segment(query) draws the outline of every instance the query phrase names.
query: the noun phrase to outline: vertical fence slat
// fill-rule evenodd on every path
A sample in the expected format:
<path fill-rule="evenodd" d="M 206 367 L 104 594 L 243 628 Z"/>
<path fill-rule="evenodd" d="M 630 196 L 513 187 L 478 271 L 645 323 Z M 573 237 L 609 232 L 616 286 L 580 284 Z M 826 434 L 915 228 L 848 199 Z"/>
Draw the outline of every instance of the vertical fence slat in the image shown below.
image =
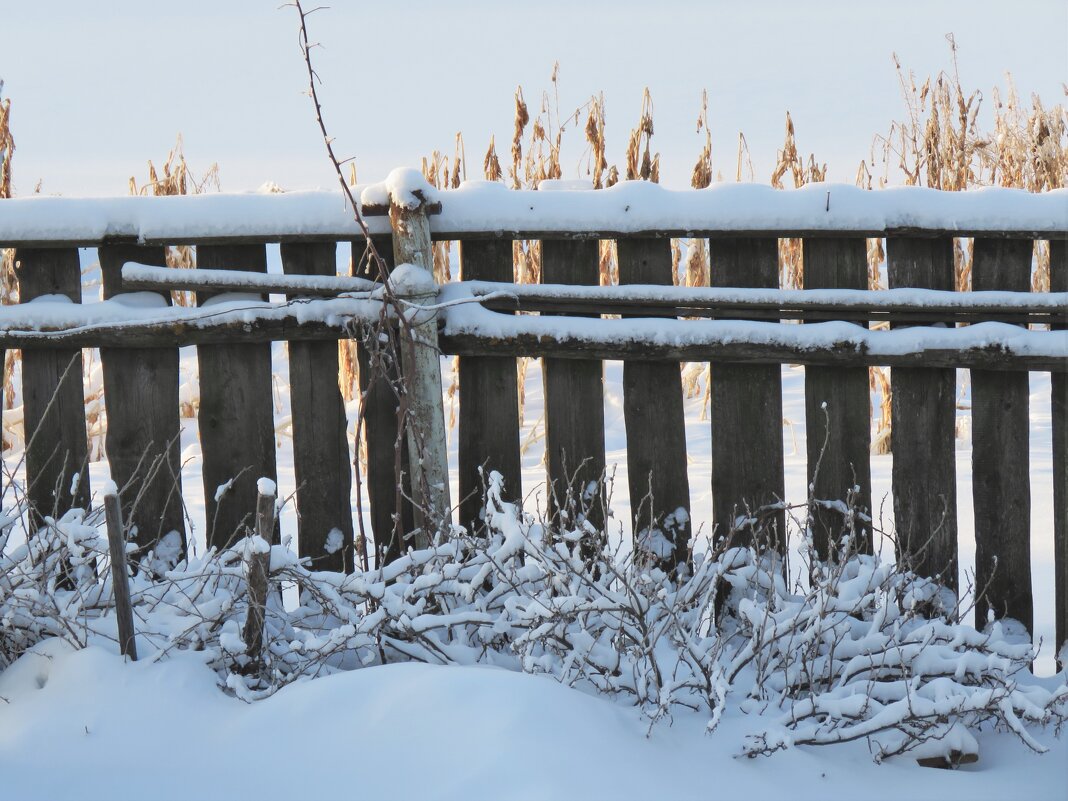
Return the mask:
<path fill-rule="evenodd" d="M 813 486 L 813 497 L 822 500 L 844 500 L 848 491 L 855 486 L 860 488 L 855 501 L 860 510 L 871 514 L 870 441 L 870 403 L 868 369 L 864 367 L 835 367 L 807 366 L 805 372 L 806 436 L 807 446 L 807 479 Z M 868 289 L 866 240 L 857 238 L 806 238 L 803 243 L 804 285 L 806 289 Z M 843 533 L 845 521 L 840 513 L 818 506 L 814 511 L 815 546 L 820 558 L 826 560 L 834 552 L 833 545 Z M 855 546 L 863 553 L 873 553 L 872 531 L 869 525 Z M 813 483 L 817 462 L 820 469 Z"/>
<path fill-rule="evenodd" d="M 711 428 L 713 519 L 719 536 L 725 536 L 731 529 L 737 516 L 763 505 L 782 500 L 784 495 L 783 428 L 781 370 L 780 365 L 748 365 L 713 363 L 711 371 Z M 778 239 L 767 238 L 727 238 L 710 240 L 710 274 L 712 287 L 742 287 L 779 288 Z M 779 511 L 766 525 L 773 544 L 780 549 L 785 548 L 785 514 Z M 754 534 L 750 526 L 739 532 L 743 540 Z"/>
<path fill-rule="evenodd" d="M 482 357 L 466 356 L 459 358 L 458 474 L 460 525 L 477 527 L 483 505 L 481 468 L 502 473 L 509 499 L 522 498 L 517 369 L 516 359 L 512 357 Z M 506 282 L 513 281 L 512 241 L 503 239 L 460 242 L 461 279 Z"/>
<path fill-rule="evenodd" d="M 1052 439 L 1054 498 L 1054 540 L 1055 562 L 1056 654 L 1068 641 L 1068 373 L 1052 373 Z M 1068 238 L 1050 239 L 1050 284 L 1052 292 L 1068 292 Z"/>
<path fill-rule="evenodd" d="M 972 398 L 972 469 L 976 556 L 976 587 L 987 591 L 976 599 L 976 623 L 981 630 L 986 623 L 989 609 L 997 618 L 1010 617 L 1020 621 L 1033 633 L 1033 605 L 1030 550 L 1029 415 L 1028 411 L 1029 385 L 1027 371 L 970 371 Z M 975 238 L 972 268 L 973 290 L 1029 291 L 1033 240 Z"/>
<path fill-rule="evenodd" d="M 623 364 L 624 414 L 627 438 L 628 474 L 632 517 L 637 546 L 642 539 L 641 532 L 660 531 L 674 545 L 671 554 L 661 552 L 659 562 L 666 570 L 688 561 L 690 531 L 690 505 L 685 436 L 685 419 L 680 369 L 678 364 L 628 361 Z M 673 284 L 670 239 L 620 239 L 617 243 L 620 284 Z M 651 540 L 647 546 L 657 547 Z"/>
<path fill-rule="evenodd" d="M 254 523 L 257 496 L 257 480 L 262 477 L 276 479 L 275 437 L 270 343 L 198 345 L 200 400 L 198 419 L 202 453 L 208 545 L 224 549 Z M 231 269 L 266 273 L 266 253 L 264 245 L 213 245 L 197 247 L 197 265 L 206 269 Z M 199 306 L 216 293 L 200 292 L 196 297 Z M 216 500 L 218 488 L 231 481 L 230 487 Z"/>
<path fill-rule="evenodd" d="M 298 520 L 298 555 L 311 559 L 312 569 L 351 573 L 354 567 L 353 528 L 350 497 L 352 466 L 347 442 L 345 410 L 338 382 L 339 368 L 338 349 L 336 341 L 307 342 L 293 341 L 288 344 L 296 501 Z M 337 275 L 336 244 L 331 242 L 310 244 L 281 244 L 282 269 L 288 274 L 307 275 Z"/>
<path fill-rule="evenodd" d="M 543 381 L 546 424 L 547 473 L 550 516 L 558 510 L 557 503 L 563 502 L 570 486 L 575 498 L 582 498 L 591 482 L 600 482 L 606 467 L 603 396 L 603 366 L 601 361 L 544 358 L 543 363 Z M 597 240 L 543 240 L 542 245 L 542 283 L 596 285 L 599 281 L 599 254 Z M 599 496 L 589 508 L 589 521 L 600 532 L 605 523 Z"/>
<path fill-rule="evenodd" d="M 366 483 L 372 532 L 379 564 L 391 562 L 404 552 L 403 535 L 415 528 L 411 504 L 400 499 L 396 479 L 396 460 L 399 456 L 404 478 L 404 494 L 411 498 L 407 447 L 398 437 L 397 398 L 390 384 L 398 378 L 397 364 L 388 366 L 386 375 L 373 371 L 367 346 L 361 340 L 357 345 L 362 411 L 364 423 L 364 442 L 367 462 Z M 352 265 L 358 275 L 375 280 L 379 279 L 377 268 L 373 264 L 363 273 L 361 265 L 366 266 L 366 243 L 361 240 L 352 244 Z M 393 264 L 392 237 L 387 235 L 374 237 L 375 248 L 389 269 Z"/>
<path fill-rule="evenodd" d="M 957 590 L 958 582 L 955 451 L 954 447 L 956 375 L 953 369 L 891 368 L 892 413 L 892 484 L 898 560 L 905 559 L 919 574 L 930 577 L 940 576 L 947 587 Z M 887 237 L 887 250 L 889 286 L 953 290 L 955 285 L 952 238 Z"/>
<path fill-rule="evenodd" d="M 179 352 L 177 348 L 100 348 L 108 423 L 105 444 L 111 474 L 118 487 L 133 541 L 142 555 L 154 547 L 161 538 L 174 531 L 180 539 L 181 555 L 186 552 L 186 531 L 181 499 L 179 389 Z M 128 261 L 165 267 L 165 248 L 132 245 L 102 246 L 99 253 L 105 299 L 122 294 L 121 267 Z M 170 305 L 170 292 L 163 292 L 166 302 Z"/>
<path fill-rule="evenodd" d="M 41 515 L 60 515 L 73 507 L 88 508 L 90 493 L 87 459 L 88 447 L 84 402 L 82 353 L 80 349 L 61 348 L 57 349 L 27 349 L 22 352 L 22 375 L 26 453 L 27 499 L 34 513 L 29 516 L 31 529 L 37 528 Z M 25 303 L 43 295 L 64 294 L 76 303 L 81 303 L 81 276 L 78 250 L 74 248 L 19 249 L 15 255 L 21 302 Z M 80 475 L 72 494 L 72 480 L 75 473 Z"/>

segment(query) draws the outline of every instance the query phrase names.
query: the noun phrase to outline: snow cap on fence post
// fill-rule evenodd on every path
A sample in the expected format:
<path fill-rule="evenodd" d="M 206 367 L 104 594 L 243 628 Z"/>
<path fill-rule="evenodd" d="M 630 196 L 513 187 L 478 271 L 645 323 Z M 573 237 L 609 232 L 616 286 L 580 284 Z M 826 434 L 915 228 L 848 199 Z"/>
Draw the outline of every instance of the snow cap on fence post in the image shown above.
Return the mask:
<path fill-rule="evenodd" d="M 386 182 L 390 195 L 390 219 L 393 232 L 394 261 L 397 266 L 390 277 L 388 293 L 399 306 L 402 375 L 408 398 L 406 433 L 418 530 L 414 542 L 416 548 L 427 548 L 435 535 L 445 533 L 451 523 L 447 453 L 437 330 L 437 313 L 432 307 L 438 291 L 432 275 L 433 257 L 427 206 L 432 190 L 417 170 L 393 170 Z"/>

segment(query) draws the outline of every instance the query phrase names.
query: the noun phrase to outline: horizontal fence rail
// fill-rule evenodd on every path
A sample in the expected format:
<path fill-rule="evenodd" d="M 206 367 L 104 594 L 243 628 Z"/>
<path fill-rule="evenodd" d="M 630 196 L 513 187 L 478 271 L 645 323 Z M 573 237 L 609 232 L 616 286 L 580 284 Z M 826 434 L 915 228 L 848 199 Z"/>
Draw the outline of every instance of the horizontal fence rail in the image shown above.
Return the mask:
<path fill-rule="evenodd" d="M 591 492 L 605 467 L 603 360 L 624 360 L 624 406 L 635 542 L 640 548 L 655 532 L 670 544 L 656 556 L 669 569 L 690 559 L 688 458 L 711 458 L 714 523 L 743 541 L 783 527 L 782 513 L 750 518 L 750 510 L 783 499 L 781 364 L 805 364 L 806 419 L 810 436 L 808 460 L 816 497 L 839 500 L 851 493 L 871 512 L 869 365 L 890 366 L 893 397 L 893 497 L 899 555 L 922 573 L 956 586 L 955 368 L 971 369 L 976 585 L 988 588 L 977 612 L 1015 618 L 1034 629 L 1029 557 L 1028 371 L 1050 371 L 1052 384 L 1057 643 L 1068 640 L 1068 425 L 1068 191 L 1032 195 L 1010 189 L 949 194 L 913 188 L 870 192 L 839 185 L 814 185 L 792 193 L 738 184 L 682 193 L 632 181 L 600 192 L 569 191 L 549 181 L 536 193 L 477 183 L 442 193 L 405 176 L 357 192 L 388 269 L 394 265 L 388 205 L 401 206 L 422 238 L 416 250 L 401 242 L 399 261 L 424 261 L 431 241 L 458 241 L 461 280 L 409 299 L 406 313 L 437 317 L 437 348 L 459 358 L 459 523 L 478 527 L 483 469 L 499 470 L 513 499 L 522 498 L 516 357 L 542 358 L 550 513 L 568 491 Z M 175 198 L 27 199 L 0 202 L 0 245 L 16 246 L 22 303 L 0 308 L 0 348 L 23 348 L 27 494 L 42 517 L 88 503 L 87 454 L 80 348 L 100 348 L 109 421 L 106 451 L 143 552 L 177 536 L 176 553 L 185 548 L 185 526 L 177 513 L 178 346 L 197 345 L 202 387 L 199 417 L 211 545 L 224 546 L 252 519 L 255 479 L 275 475 L 270 341 L 288 340 L 300 553 L 320 569 L 351 570 L 356 556 L 349 502 L 353 478 L 339 387 L 336 339 L 356 338 L 367 457 L 366 485 L 375 554 L 387 561 L 400 553 L 417 521 L 408 499 L 428 489 L 397 484 L 397 470 L 412 473 L 391 379 L 410 373 L 417 359 L 406 357 L 373 374 L 374 348 L 361 338 L 367 327 L 397 319 L 377 280 L 336 274 L 336 244 L 352 242 L 355 273 L 364 247 L 351 213 L 333 192 Z M 679 362 L 711 362 L 712 454 L 687 454 Z M 713 287 L 673 287 L 671 237 L 709 238 Z M 803 238 L 805 290 L 779 290 L 778 239 Z M 106 300 L 82 304 L 77 246 L 98 246 Z M 540 241 L 543 284 L 514 284 L 512 245 L 515 239 Z M 954 292 L 953 239 L 974 236 L 973 292 Z M 890 290 L 868 291 L 865 240 L 885 238 Z M 830 559 L 846 521 L 831 504 L 817 513 L 816 549 Z M 1029 292 L 1034 240 L 1049 241 L 1051 292 Z M 620 286 L 599 286 L 598 240 L 617 239 Z M 162 245 L 197 244 L 197 270 L 165 269 Z M 281 241 L 284 275 L 266 274 L 265 245 Z M 170 292 L 197 292 L 196 307 L 170 306 Z"/>

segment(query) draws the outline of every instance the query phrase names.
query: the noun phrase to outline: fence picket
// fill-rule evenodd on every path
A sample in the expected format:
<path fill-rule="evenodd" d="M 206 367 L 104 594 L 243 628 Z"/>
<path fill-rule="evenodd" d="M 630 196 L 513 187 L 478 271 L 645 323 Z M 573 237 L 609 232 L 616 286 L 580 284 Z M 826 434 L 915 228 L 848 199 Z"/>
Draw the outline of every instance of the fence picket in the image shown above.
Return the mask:
<path fill-rule="evenodd" d="M 673 546 L 670 553 L 660 553 L 659 565 L 668 570 L 688 561 L 691 524 L 682 383 L 679 364 L 636 361 L 625 361 L 623 367 L 624 415 L 627 437 L 627 456 L 631 511 L 637 549 L 642 538 L 641 532 L 661 531 Z M 672 284 L 672 261 L 669 239 L 619 239 L 617 248 L 620 284 Z M 657 548 L 649 532 L 646 548 Z"/>
<path fill-rule="evenodd" d="M 956 377 L 954 369 L 905 368 L 891 368 L 892 411 L 891 430 L 893 499 L 898 558 L 906 560 L 922 575 L 941 578 L 949 588 L 958 589 L 958 575 L 955 458 L 955 421 Z M 890 287 L 915 287 L 952 290 L 955 285 L 952 238 L 887 237 L 888 278 Z"/>
<path fill-rule="evenodd" d="M 223 549 L 254 525 L 258 477 L 276 479 L 275 440 L 270 343 L 201 345 L 197 349 L 200 385 L 199 431 L 202 453 L 208 546 Z M 204 245 L 197 248 L 197 265 L 207 269 L 238 269 L 266 273 L 266 251 L 263 245 Z M 203 306 L 215 293 L 199 292 L 197 296 L 198 305 Z"/>
<path fill-rule="evenodd" d="M 860 511 L 871 514 L 870 439 L 870 404 L 868 371 L 866 367 L 839 367 L 806 366 L 805 371 L 807 478 L 813 485 L 813 498 L 821 500 L 844 500 L 848 491 L 855 486 L 859 489 L 855 502 Z M 858 238 L 806 238 L 803 243 L 804 286 L 808 289 L 868 289 L 866 248 L 866 240 Z M 833 545 L 843 533 L 845 522 L 840 512 L 818 506 L 812 511 L 815 525 L 814 544 L 821 559 L 827 560 L 834 551 Z M 855 546 L 863 553 L 873 553 L 872 529 L 868 524 Z"/>
<path fill-rule="evenodd" d="M 332 341 L 315 342 L 295 341 L 289 344 L 290 390 L 298 531 L 298 556 L 310 558 L 312 569 L 351 573 L 354 567 L 353 526 L 350 497 L 352 465 L 347 441 L 345 410 L 338 382 L 339 366 L 337 343 Z M 281 244 L 281 261 L 285 273 L 304 275 L 336 275 L 336 244 L 331 243 Z"/>
<path fill-rule="evenodd" d="M 1056 615 L 1055 653 L 1062 653 L 1062 648 L 1068 641 L 1068 375 L 1061 373 L 1052 373 L 1052 442 L 1054 498 L 1055 605 Z M 1054 292 L 1068 292 L 1068 238 L 1050 239 L 1050 290 Z"/>
<path fill-rule="evenodd" d="M 80 348 L 24 350 L 22 358 L 22 388 L 23 392 L 27 499 L 32 509 L 29 519 L 31 530 L 36 529 L 43 515 L 60 516 L 72 507 L 88 508 L 90 493 L 87 456 L 88 452 L 83 383 L 83 360 Z M 74 248 L 19 249 L 15 254 L 16 274 L 19 282 L 20 302 L 25 303 L 43 295 L 65 295 L 75 303 L 81 303 L 81 276 L 78 250 Z"/>
<path fill-rule="evenodd" d="M 736 518 L 750 510 L 785 499 L 784 479 L 781 369 L 779 365 L 748 365 L 713 363 L 711 370 L 711 428 L 713 519 L 718 536 L 724 536 L 733 528 Z M 713 238 L 709 241 L 711 286 L 716 287 L 750 287 L 779 288 L 779 279 L 777 238 Z M 780 550 L 785 547 L 785 514 L 780 511 L 761 523 L 772 545 Z M 738 545 L 750 540 L 758 528 L 747 524 L 738 533 Z"/>
<path fill-rule="evenodd" d="M 133 541 L 142 555 L 171 531 L 179 536 L 182 555 L 186 552 L 186 534 L 181 495 L 179 391 L 179 353 L 177 347 L 143 348 L 102 348 L 100 354 L 108 422 L 105 447 L 112 477 L 118 487 Z M 102 247 L 98 250 L 102 275 L 104 299 L 108 299 L 127 291 L 122 285 L 121 268 L 128 261 L 159 266 L 165 266 L 165 248 L 155 246 L 115 245 Z M 160 293 L 170 306 L 170 292 Z"/>
<path fill-rule="evenodd" d="M 606 465 L 603 396 L 603 363 L 595 360 L 569 360 L 545 358 L 543 362 L 543 383 L 545 414 L 549 515 L 555 515 L 570 489 L 576 499 L 590 499 L 588 520 L 599 531 L 603 530 L 604 519 L 601 493 L 591 500 L 588 490 L 603 477 Z M 542 240 L 542 283 L 595 285 L 599 283 L 599 256 L 597 240 Z"/>
<path fill-rule="evenodd" d="M 460 525 L 477 528 L 483 504 L 483 481 L 478 469 L 497 470 L 504 478 L 507 497 L 517 499 L 522 498 L 517 369 L 515 357 L 460 356 L 459 364 L 458 472 Z M 461 279 L 508 282 L 513 280 L 512 240 L 497 240 L 460 242 Z"/>
<path fill-rule="evenodd" d="M 379 365 L 377 370 L 372 370 L 371 355 L 362 339 L 357 344 L 357 348 L 366 458 L 367 493 L 373 538 L 379 565 L 391 562 L 404 552 L 403 534 L 415 528 L 412 505 L 403 499 L 411 497 L 407 449 L 398 434 L 397 397 L 391 384 L 397 381 L 399 364 Z M 352 244 L 352 274 L 377 280 L 379 276 L 375 265 L 366 265 L 366 243 L 360 239 Z M 374 246 L 389 269 L 393 266 L 392 238 L 388 235 L 373 238 Z M 398 466 L 403 474 L 403 489 L 399 488 L 396 477 Z"/>
<path fill-rule="evenodd" d="M 987 590 L 976 599 L 976 622 L 980 629 L 985 625 L 988 609 L 998 618 L 1008 616 L 1021 622 L 1033 633 L 1033 605 L 1030 550 L 1029 411 L 1029 381 L 1027 372 L 970 371 L 972 400 L 972 472 L 976 551 L 976 586 Z M 1029 291 L 1033 244 L 1031 239 L 1001 239 L 975 238 L 971 276 L 974 291 L 1003 290 L 1022 292 Z"/>

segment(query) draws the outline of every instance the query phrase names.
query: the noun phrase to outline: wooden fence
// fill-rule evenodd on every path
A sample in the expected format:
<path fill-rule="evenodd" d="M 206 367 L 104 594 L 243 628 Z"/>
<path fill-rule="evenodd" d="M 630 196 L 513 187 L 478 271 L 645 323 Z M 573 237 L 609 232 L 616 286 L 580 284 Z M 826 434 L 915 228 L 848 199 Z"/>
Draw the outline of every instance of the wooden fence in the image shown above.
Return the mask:
<path fill-rule="evenodd" d="M 1013 617 L 1033 628 L 1030 552 L 1028 370 L 1052 371 L 1056 642 L 1068 640 L 1067 334 L 1068 199 L 990 193 L 1008 212 L 997 220 L 972 198 L 920 191 L 894 197 L 894 208 L 920 204 L 906 226 L 872 210 L 880 195 L 837 188 L 839 215 L 812 222 L 811 204 L 823 205 L 822 192 L 761 194 L 765 217 L 737 212 L 735 201 L 752 204 L 752 188 L 661 195 L 644 186 L 640 192 L 492 192 L 496 213 L 461 191 L 413 206 L 415 215 L 429 214 L 434 239 L 459 242 L 461 284 L 442 287 L 439 336 L 442 353 L 459 355 L 459 522 L 469 526 L 480 513 L 481 467 L 501 472 L 513 497 L 522 497 L 516 356 L 543 358 L 548 486 L 586 488 L 606 467 L 601 361 L 621 358 L 632 513 L 639 529 L 654 522 L 675 542 L 674 562 L 686 558 L 690 507 L 679 361 L 711 361 L 711 454 L 689 454 L 712 462 L 713 519 L 721 531 L 736 529 L 740 513 L 784 498 L 781 363 L 804 364 L 809 471 L 821 460 L 814 497 L 839 500 L 856 487 L 858 505 L 871 510 L 869 365 L 892 366 L 893 500 L 899 551 L 921 571 L 956 587 L 955 368 L 971 369 L 976 584 L 986 590 L 976 613 Z M 40 517 L 90 502 L 80 348 L 100 347 L 108 421 L 105 449 L 136 543 L 146 549 L 172 530 L 184 538 L 179 457 L 178 346 L 196 344 L 200 379 L 199 425 L 209 545 L 224 546 L 253 519 L 258 477 L 276 477 L 270 341 L 288 340 L 299 553 L 323 570 L 353 570 L 352 480 L 335 340 L 378 317 L 381 305 L 369 295 L 284 304 L 227 305 L 221 291 L 277 292 L 307 298 L 369 289 L 367 282 L 336 277 L 336 244 L 352 241 L 353 265 L 362 262 L 365 245 L 336 198 L 278 196 L 274 199 L 139 198 L 107 201 L 19 200 L 0 203 L 0 245 L 16 247 L 21 306 L 0 309 L 0 345 L 22 349 L 27 498 Z M 402 547 L 393 531 L 413 529 L 413 517 L 394 476 L 409 465 L 398 441 L 397 398 L 360 343 L 360 379 L 367 449 L 366 494 L 376 551 L 387 561 Z M 670 237 L 708 238 L 712 268 L 710 289 L 673 288 Z M 803 239 L 805 291 L 779 291 L 778 240 Z M 82 306 L 78 246 L 98 247 L 106 302 Z M 512 242 L 540 241 L 542 286 L 514 286 Z M 163 265 L 165 245 L 195 244 L 198 270 L 163 276 L 123 264 Z M 885 238 L 890 292 L 868 292 L 866 238 Z M 954 293 L 954 239 L 974 236 L 973 293 Z M 1029 293 L 1034 240 L 1049 241 L 1052 293 Z M 621 287 L 599 287 L 598 241 L 616 240 Z M 821 510 L 817 546 L 825 556 L 844 525 L 839 510 Z M 368 202 L 364 210 L 379 250 L 392 263 L 388 219 Z M 150 287 L 162 290 L 155 309 L 124 305 L 123 293 Z M 196 290 L 198 309 L 165 309 L 176 286 Z M 280 241 L 283 276 L 267 276 L 266 243 Z M 678 219 L 651 226 L 658 202 Z M 869 331 L 869 322 L 890 321 L 893 331 Z"/>

